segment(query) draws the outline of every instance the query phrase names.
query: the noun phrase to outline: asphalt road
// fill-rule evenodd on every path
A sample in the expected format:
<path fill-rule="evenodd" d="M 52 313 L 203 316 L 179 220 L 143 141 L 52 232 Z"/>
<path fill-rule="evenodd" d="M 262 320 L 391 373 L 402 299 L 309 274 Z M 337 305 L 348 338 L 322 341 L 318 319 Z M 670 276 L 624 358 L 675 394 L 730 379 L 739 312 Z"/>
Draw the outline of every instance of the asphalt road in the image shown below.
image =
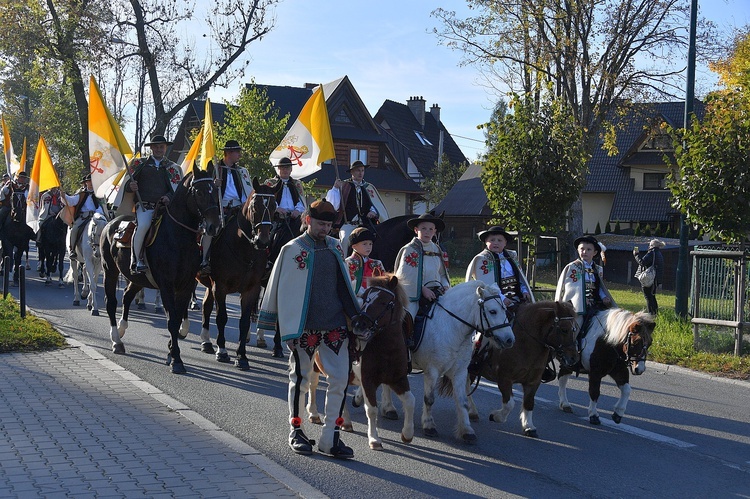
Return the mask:
<path fill-rule="evenodd" d="M 518 414 L 520 399 L 506 424 L 488 422 L 488 412 L 500 406 L 499 392 L 491 385 L 482 385 L 475 397 L 481 420 L 473 425 L 478 437 L 477 445 L 465 445 L 452 437 L 455 415 L 453 400 L 439 399 L 433 408 L 440 435 L 437 439 L 423 438 L 419 421 L 423 383 L 419 375 L 410 376 L 417 403 L 416 436 L 412 444 L 402 444 L 399 437 L 401 422 L 384 420 L 380 424 L 385 451 L 369 451 L 366 434 L 366 418 L 363 408 L 351 409 L 356 433 L 343 435 L 344 442 L 355 450 L 355 460 L 339 461 L 317 454 L 310 457 L 294 455 L 287 446 L 287 361 L 270 357 L 270 351 L 250 347 L 251 371 L 242 372 L 200 351 L 200 311 L 190 312 L 191 330 L 188 338 L 180 343 L 188 374 L 173 375 L 165 364 L 168 337 L 164 315 L 153 312 L 153 291 L 147 292 L 148 310 L 131 310 L 130 326 L 124 338 L 127 355 L 112 354 L 102 288 L 98 288 L 101 317 L 92 317 L 84 307 L 72 307 L 73 285 L 45 287 L 32 269 L 27 282 L 27 304 L 32 311 L 53 323 L 61 331 L 88 345 L 260 451 L 330 497 L 623 497 L 750 497 L 750 383 L 727 381 L 649 362 L 646 374 L 632 379 L 633 390 L 623 423 L 616 426 L 609 417 L 618 393 L 611 380 L 604 383 L 599 407 L 603 425 L 591 426 L 586 415 L 588 400 L 585 378 L 570 380 L 568 395 L 576 413 L 567 415 L 557 408 L 557 386 L 554 382 L 539 389 L 534 417 L 540 439 L 523 437 Z M 231 299 L 228 338 L 230 350 L 237 347 L 237 297 Z M 319 437 L 319 429 L 310 425 L 305 429 L 311 438 Z M 318 396 L 322 411 L 323 391 Z"/>

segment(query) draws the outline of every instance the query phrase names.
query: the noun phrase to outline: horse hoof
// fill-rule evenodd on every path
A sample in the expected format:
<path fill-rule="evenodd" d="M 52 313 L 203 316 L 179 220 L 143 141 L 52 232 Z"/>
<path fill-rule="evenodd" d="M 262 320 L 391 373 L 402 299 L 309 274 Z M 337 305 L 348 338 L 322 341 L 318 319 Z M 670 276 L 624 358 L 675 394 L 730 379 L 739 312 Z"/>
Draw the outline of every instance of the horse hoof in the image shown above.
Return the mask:
<path fill-rule="evenodd" d="M 612 415 L 612 419 L 616 424 L 620 424 L 622 419 L 622 416 L 618 415 L 617 413 L 613 413 Z"/>
<path fill-rule="evenodd" d="M 282 358 L 284 357 L 283 350 L 280 348 L 274 348 L 274 350 L 272 356 L 274 358 Z"/>
<path fill-rule="evenodd" d="M 410 443 L 413 441 L 413 437 L 407 439 L 401 432 L 401 439 L 403 443 Z"/>
<path fill-rule="evenodd" d="M 322 421 L 321 418 L 317 415 L 312 415 L 309 417 L 309 421 L 313 424 L 320 425 L 322 425 Z"/>
<path fill-rule="evenodd" d="M 369 445 L 370 449 L 373 450 L 377 451 L 381 451 L 383 450 L 383 446 L 382 443 L 378 442 L 371 442 Z"/>
<path fill-rule="evenodd" d="M 264 349 L 267 348 L 267 344 L 265 340 L 266 339 L 258 339 L 256 343 L 256 347 Z"/>
<path fill-rule="evenodd" d="M 475 434 L 471 433 L 466 433 L 468 434 L 464 434 L 462 438 L 464 443 L 469 444 L 474 444 L 477 442 L 477 438 Z"/>
<path fill-rule="evenodd" d="M 73 302 L 73 306 L 80 306 L 80 301 L 78 300 L 74 300 Z"/>
<path fill-rule="evenodd" d="M 479 415 L 477 414 L 470 414 L 469 417 L 470 421 L 475 422 L 479 421 Z"/>
<path fill-rule="evenodd" d="M 236 367 L 242 371 L 247 371 L 250 369 L 250 365 L 248 359 L 245 358 L 235 359 L 235 367 Z"/>
<path fill-rule="evenodd" d="M 188 337 L 189 329 L 187 329 L 183 330 L 182 328 L 178 331 L 178 335 L 179 339 L 183 339 L 183 340 Z"/>
<path fill-rule="evenodd" d="M 385 419 L 392 420 L 398 420 L 398 413 L 394 410 L 391 410 L 384 412 L 383 416 Z"/>
<path fill-rule="evenodd" d="M 50 286 L 51 284 L 51 282 L 49 281 L 45 281 L 44 285 L 46 286 Z"/>
<path fill-rule="evenodd" d="M 91 315 L 94 316 L 98 316 L 100 315 L 98 309 L 92 309 L 91 311 Z"/>
<path fill-rule="evenodd" d="M 595 425 L 600 425 L 601 423 L 600 419 L 598 415 L 593 415 L 589 417 L 590 424 Z"/>
<path fill-rule="evenodd" d="M 429 437 L 437 437 L 438 435 L 438 431 L 434 428 L 424 428 L 423 430 L 424 436 Z"/>
<path fill-rule="evenodd" d="M 86 307 L 88 311 L 91 311 L 93 307 L 90 305 L 88 303 Z"/>
<path fill-rule="evenodd" d="M 489 416 L 489 421 L 491 422 L 495 422 L 495 421 L 494 417 L 492 413 L 490 413 Z"/>
<path fill-rule="evenodd" d="M 536 429 L 528 429 L 524 430 L 524 435 L 528 437 L 534 438 L 538 438 L 538 434 Z"/>
<path fill-rule="evenodd" d="M 172 362 L 172 366 L 171 372 L 174 374 L 186 374 L 187 370 L 182 362 Z"/>
<path fill-rule="evenodd" d="M 144 310 L 146 308 L 145 303 L 138 303 L 137 305 L 137 309 L 140 310 Z"/>
<path fill-rule="evenodd" d="M 157 306 L 155 306 L 154 311 L 157 313 L 163 313 L 164 311 L 163 307 Z"/>
<path fill-rule="evenodd" d="M 201 351 L 205 353 L 212 354 L 216 353 L 211 343 L 209 342 L 205 342 L 201 344 Z"/>
<path fill-rule="evenodd" d="M 219 352 L 217 353 L 216 354 L 216 360 L 219 362 L 224 363 L 228 363 L 230 362 L 230 358 L 227 352 Z"/>
<path fill-rule="evenodd" d="M 341 431 L 347 432 L 348 433 L 352 433 L 354 432 L 353 425 L 350 423 L 346 424 L 346 423 L 340 427 Z"/>
<path fill-rule="evenodd" d="M 64 288 L 65 286 L 66 285 L 62 282 L 61 282 L 59 283 L 58 284 L 58 288 Z"/>
<path fill-rule="evenodd" d="M 114 354 L 125 354 L 126 352 L 124 345 L 125 344 L 119 343 L 121 344 L 115 344 L 112 349 Z"/>
<path fill-rule="evenodd" d="M 28 263 L 27 265 L 26 263 L 25 270 L 30 271 L 31 269 L 31 267 Z"/>
<path fill-rule="evenodd" d="M 563 412 L 572 414 L 573 412 L 572 407 L 570 406 L 562 406 L 561 409 Z"/>

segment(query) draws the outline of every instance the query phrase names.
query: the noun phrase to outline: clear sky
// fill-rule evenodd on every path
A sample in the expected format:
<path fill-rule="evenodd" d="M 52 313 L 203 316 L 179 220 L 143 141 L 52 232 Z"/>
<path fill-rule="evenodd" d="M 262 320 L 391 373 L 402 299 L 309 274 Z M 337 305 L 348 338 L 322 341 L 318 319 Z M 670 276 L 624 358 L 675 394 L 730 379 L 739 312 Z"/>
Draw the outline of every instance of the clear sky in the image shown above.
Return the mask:
<path fill-rule="evenodd" d="M 430 15 L 431 11 L 440 6 L 457 10 L 460 15 L 469 13 L 464 1 L 388 0 L 366 2 L 359 0 L 282 0 L 276 9 L 276 28 L 263 40 L 252 43 L 249 50 L 251 62 L 244 79 L 228 91 L 221 89 L 209 92 L 209 97 L 216 102 L 235 97 L 240 84 L 254 79 L 261 84 L 300 86 L 307 82 L 325 83 L 347 75 L 370 112 L 373 116 L 386 99 L 404 103 L 410 96 L 423 96 L 428 107 L 437 103 L 441 108 L 441 120 L 468 158 L 473 159 L 483 150 L 483 133 L 475 127 L 488 120 L 497 97 L 481 86 L 479 73 L 474 66 L 459 66 L 460 54 L 438 44 L 437 37 L 431 33 L 438 21 Z M 750 0 L 699 0 L 700 14 L 717 23 L 720 28 L 729 29 L 750 24 Z M 699 70 L 698 78 L 708 77 L 707 72 Z"/>

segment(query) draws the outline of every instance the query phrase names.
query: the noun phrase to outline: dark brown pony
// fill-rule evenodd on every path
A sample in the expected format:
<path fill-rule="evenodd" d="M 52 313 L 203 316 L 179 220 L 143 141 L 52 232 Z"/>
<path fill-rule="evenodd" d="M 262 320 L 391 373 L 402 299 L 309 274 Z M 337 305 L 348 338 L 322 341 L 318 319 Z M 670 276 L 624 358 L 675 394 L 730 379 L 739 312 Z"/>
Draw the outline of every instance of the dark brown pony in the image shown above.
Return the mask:
<path fill-rule="evenodd" d="M 577 330 L 576 313 L 570 302 L 556 302 L 546 301 L 520 306 L 513 325 L 516 341 L 513 348 L 500 350 L 492 349 L 488 359 L 483 363 L 480 373 L 482 377 L 496 382 L 502 396 L 502 408 L 489 414 L 490 421 L 505 422 L 515 404 L 512 392 L 513 383 L 520 383 L 523 388 L 523 408 L 520 415 L 524 435 L 532 437 L 539 437 L 532 417 L 535 400 L 534 398 L 540 384 L 550 351 L 554 351 L 561 364 L 571 366 L 577 363 L 579 358 L 576 341 Z M 469 396 L 470 414 L 474 420 L 478 419 L 476 407 Z"/>
<path fill-rule="evenodd" d="M 414 432 L 414 418 L 415 400 L 410 388 L 408 377 L 408 356 L 403 327 L 408 299 L 405 292 L 395 276 L 388 275 L 381 277 L 373 277 L 368 280 L 368 286 L 362 297 L 363 302 L 360 313 L 352 319 L 352 326 L 358 347 L 361 351 L 360 362 L 354 366 L 355 375 L 359 378 L 365 397 L 365 406 L 368 419 L 368 439 L 371 450 L 382 450 L 382 444 L 377 432 L 377 419 L 378 411 L 376 393 L 378 387 L 382 384 L 389 386 L 397 395 L 403 404 L 405 414 L 401 437 L 402 441 L 407 443 L 412 441 Z"/>
<path fill-rule="evenodd" d="M 246 347 L 252 316 L 256 311 L 261 288 L 261 283 L 266 267 L 272 217 L 276 209 L 276 201 L 271 187 L 259 184 L 258 180 L 254 177 L 253 182 L 254 193 L 244 204 L 237 216 L 230 218 L 222 232 L 213 240 L 210 251 L 211 275 L 197 278 L 207 288 L 203 300 L 201 337 L 202 343 L 202 351 L 216 355 L 218 362 L 230 362 L 225 346 L 225 328 L 227 320 L 226 296 L 230 293 L 240 293 L 241 313 L 239 323 L 239 338 L 235 364 L 241 370 L 249 370 L 249 363 L 246 353 Z M 218 331 L 217 342 L 218 352 L 215 352 L 210 340 L 209 326 L 215 298 L 217 306 L 216 323 Z"/>
<path fill-rule="evenodd" d="M 590 423 L 596 425 L 601 424 L 597 409 L 597 404 L 600 393 L 601 380 L 608 375 L 615 381 L 620 391 L 620 397 L 614 407 L 612 418 L 615 423 L 620 423 L 624 414 L 631 391 L 629 380 L 630 371 L 634 375 L 639 375 L 645 372 L 648 349 L 651 344 L 655 323 L 654 317 L 646 312 L 633 313 L 624 309 L 612 308 L 597 313 L 594 317 L 584 339 L 580 364 L 569 368 L 561 367 L 559 375 L 559 392 L 560 408 L 565 412 L 573 412 L 566 394 L 567 381 L 572 373 L 587 373 L 589 378 L 589 393 L 590 401 L 588 412 Z"/>

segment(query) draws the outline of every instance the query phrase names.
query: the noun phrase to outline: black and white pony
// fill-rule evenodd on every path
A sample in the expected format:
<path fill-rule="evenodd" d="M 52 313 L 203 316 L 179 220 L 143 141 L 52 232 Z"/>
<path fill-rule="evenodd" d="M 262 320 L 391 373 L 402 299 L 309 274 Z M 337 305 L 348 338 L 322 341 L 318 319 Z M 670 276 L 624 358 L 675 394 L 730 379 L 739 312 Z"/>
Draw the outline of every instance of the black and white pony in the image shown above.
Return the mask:
<path fill-rule="evenodd" d="M 648 349 L 651 344 L 655 323 L 654 317 L 646 312 L 633 313 L 624 309 L 612 308 L 597 313 L 592 320 L 581 351 L 581 364 L 573 368 L 561 367 L 559 377 L 559 407 L 566 412 L 573 412 L 566 393 L 568 379 L 573 372 L 587 373 L 589 378 L 589 393 L 590 401 L 588 413 L 590 423 L 596 425 L 601 424 L 597 410 L 601 381 L 607 374 L 615 381 L 620 391 L 620 397 L 614 407 L 612 418 L 615 423 L 620 423 L 625 412 L 631 390 L 628 374 L 639 375 L 646 371 L 646 360 Z"/>

